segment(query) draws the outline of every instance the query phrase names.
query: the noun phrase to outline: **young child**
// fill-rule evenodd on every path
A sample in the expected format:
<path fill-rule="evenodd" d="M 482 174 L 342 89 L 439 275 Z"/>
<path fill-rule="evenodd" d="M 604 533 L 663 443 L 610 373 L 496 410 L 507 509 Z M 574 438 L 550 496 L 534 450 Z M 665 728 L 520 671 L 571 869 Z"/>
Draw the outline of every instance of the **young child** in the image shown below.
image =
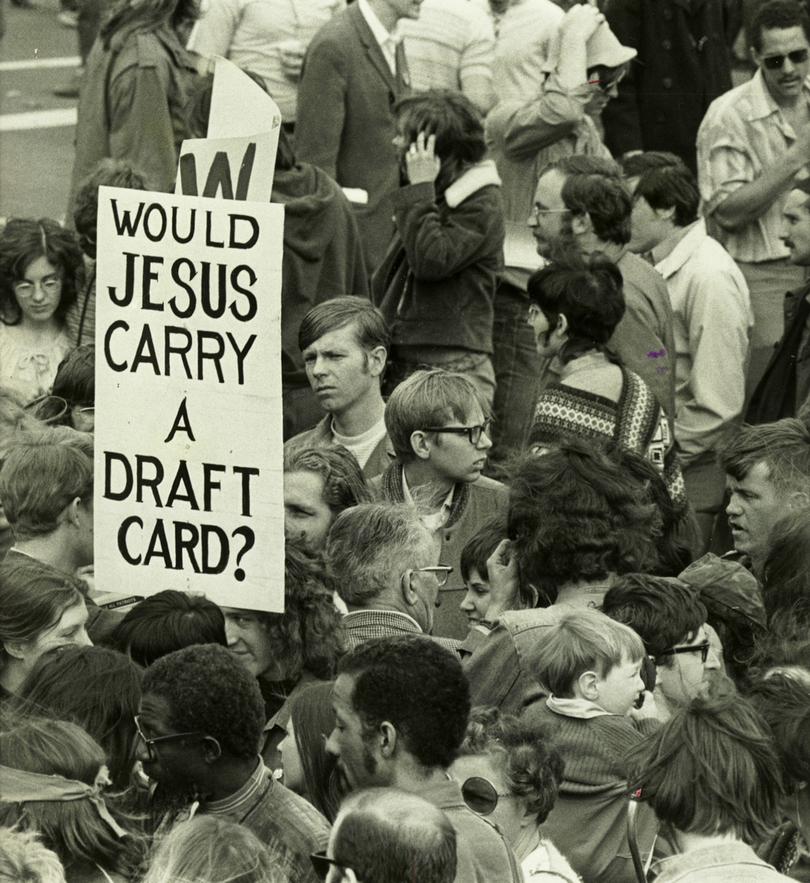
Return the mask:
<path fill-rule="evenodd" d="M 535 676 L 550 693 L 544 704 L 530 708 L 526 715 L 555 725 L 555 743 L 566 763 L 558 801 L 545 824 L 545 832 L 584 879 L 633 879 L 626 835 L 628 792 L 625 760 L 630 750 L 658 727 L 652 693 L 646 690 L 641 674 L 646 652 L 640 637 L 631 629 L 596 610 L 565 610 L 548 630 L 542 647 L 537 650 Z M 650 812 L 639 817 L 639 845 L 648 852 L 655 839 L 656 824 Z M 633 708 L 641 695 L 644 700 L 640 709 Z"/>

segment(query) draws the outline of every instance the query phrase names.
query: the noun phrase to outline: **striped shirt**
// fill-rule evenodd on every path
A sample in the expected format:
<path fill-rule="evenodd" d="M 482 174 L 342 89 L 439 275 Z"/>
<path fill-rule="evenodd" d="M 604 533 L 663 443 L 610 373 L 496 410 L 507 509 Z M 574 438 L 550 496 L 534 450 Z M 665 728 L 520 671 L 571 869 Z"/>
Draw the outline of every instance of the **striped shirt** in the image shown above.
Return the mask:
<path fill-rule="evenodd" d="M 697 139 L 698 178 L 705 216 L 709 217 L 723 201 L 743 185 L 753 182 L 766 170 L 779 162 L 796 139 L 796 134 L 769 93 L 761 73 L 757 71 L 751 80 L 727 92 L 712 102 L 699 129 Z M 789 252 L 779 238 L 782 212 L 789 193 L 787 189 L 758 219 L 736 231 L 718 230 L 718 238 L 736 261 L 754 263 L 787 258 Z M 810 76 L 804 86 L 804 99 L 810 104 Z M 810 163 L 801 176 L 806 177 L 810 172 Z"/>

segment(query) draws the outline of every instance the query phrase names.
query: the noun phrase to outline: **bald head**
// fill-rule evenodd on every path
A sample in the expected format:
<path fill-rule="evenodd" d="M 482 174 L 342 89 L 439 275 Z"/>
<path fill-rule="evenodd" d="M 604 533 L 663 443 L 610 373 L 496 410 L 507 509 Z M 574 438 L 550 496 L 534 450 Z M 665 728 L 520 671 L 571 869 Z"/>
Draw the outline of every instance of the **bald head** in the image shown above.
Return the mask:
<path fill-rule="evenodd" d="M 361 883 L 411 883 L 415 880 L 425 883 L 453 883 L 456 872 L 456 834 L 451 824 L 442 811 L 418 796 L 392 788 L 374 788 L 357 792 L 345 800 L 333 829 L 328 853 L 345 871 L 342 881 Z"/>

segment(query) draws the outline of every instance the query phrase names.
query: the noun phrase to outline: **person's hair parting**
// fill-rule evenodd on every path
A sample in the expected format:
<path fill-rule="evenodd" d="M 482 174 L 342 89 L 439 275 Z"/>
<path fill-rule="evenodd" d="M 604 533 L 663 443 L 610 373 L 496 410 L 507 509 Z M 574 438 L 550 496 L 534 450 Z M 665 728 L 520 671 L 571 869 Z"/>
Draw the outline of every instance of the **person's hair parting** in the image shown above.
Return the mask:
<path fill-rule="evenodd" d="M 348 295 L 329 299 L 311 308 L 304 317 L 299 327 L 298 340 L 299 348 L 302 352 L 323 336 L 328 333 L 350 325 L 354 326 L 357 342 L 359 346 L 366 350 L 382 347 L 388 352 L 390 346 L 390 332 L 382 313 L 367 298 Z"/>

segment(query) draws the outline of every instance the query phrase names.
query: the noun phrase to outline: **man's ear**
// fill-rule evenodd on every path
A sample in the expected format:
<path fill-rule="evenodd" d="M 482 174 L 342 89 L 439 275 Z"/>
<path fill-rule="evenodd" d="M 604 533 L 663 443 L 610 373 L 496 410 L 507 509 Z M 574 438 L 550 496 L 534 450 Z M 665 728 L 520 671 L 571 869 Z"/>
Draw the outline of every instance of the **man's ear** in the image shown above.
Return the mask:
<path fill-rule="evenodd" d="M 420 430 L 415 430 L 410 437 L 411 448 L 414 453 L 419 459 L 426 460 L 430 459 L 431 447 L 431 443 L 424 431 Z"/>
<path fill-rule="evenodd" d="M 385 368 L 387 360 L 387 352 L 384 346 L 378 346 L 367 351 L 367 363 L 369 372 L 373 377 L 377 377 L 381 376 Z"/>
<path fill-rule="evenodd" d="M 380 753 L 384 759 L 392 759 L 397 747 L 398 734 L 394 725 L 388 721 L 382 721 L 378 728 L 377 738 Z"/>
<path fill-rule="evenodd" d="M 208 736 L 202 741 L 203 749 L 203 757 L 206 764 L 211 764 L 215 762 L 221 757 L 222 751 L 219 742 L 213 737 Z"/>
<path fill-rule="evenodd" d="M 20 641 L 3 641 L 2 646 L 3 650 L 11 657 L 16 660 L 21 660 L 25 658 L 26 642 Z"/>
<path fill-rule="evenodd" d="M 400 588 L 403 599 L 408 606 L 411 607 L 415 606 L 419 599 L 417 591 L 413 588 L 412 581 L 413 571 L 402 573 Z"/>
<path fill-rule="evenodd" d="M 788 510 L 792 511 L 804 508 L 810 506 L 810 494 L 805 491 L 793 491 L 788 495 L 787 506 Z"/>
<path fill-rule="evenodd" d="M 562 312 L 558 316 L 558 320 L 555 328 L 554 333 L 561 335 L 566 334 L 568 329 L 569 325 L 567 318 Z"/>
<path fill-rule="evenodd" d="M 579 236 L 593 232 L 593 226 L 590 218 L 587 213 L 572 213 L 571 218 L 571 229 L 574 235 Z"/>
<path fill-rule="evenodd" d="M 599 691 L 598 688 L 598 676 L 596 672 L 592 671 L 586 671 L 581 674 L 577 680 L 576 684 L 580 697 L 594 702 L 598 700 Z"/>
<path fill-rule="evenodd" d="M 57 517 L 57 525 L 68 524 L 78 528 L 80 524 L 79 506 L 81 505 L 81 498 L 76 497 L 64 507 Z"/>

